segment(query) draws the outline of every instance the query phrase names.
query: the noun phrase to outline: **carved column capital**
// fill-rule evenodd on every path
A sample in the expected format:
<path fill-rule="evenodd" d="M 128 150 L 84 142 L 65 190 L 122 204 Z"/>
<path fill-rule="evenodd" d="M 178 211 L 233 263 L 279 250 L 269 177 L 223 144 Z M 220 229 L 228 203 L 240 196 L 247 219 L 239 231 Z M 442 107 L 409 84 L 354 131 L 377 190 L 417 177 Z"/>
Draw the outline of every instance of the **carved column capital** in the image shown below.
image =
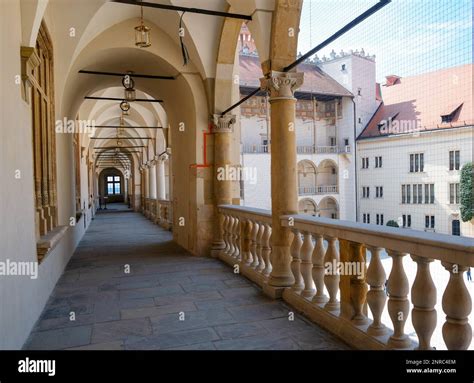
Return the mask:
<path fill-rule="evenodd" d="M 285 72 L 271 71 L 268 78 L 266 77 L 260 79 L 261 87 L 262 90 L 266 90 L 270 92 L 270 101 L 280 99 L 294 99 L 294 93 L 296 89 L 300 87 L 303 83 L 304 77 L 304 73 L 294 72 Z"/>
<path fill-rule="evenodd" d="M 236 122 L 236 115 L 230 114 L 221 115 L 219 114 L 215 114 L 214 117 L 215 132 L 218 133 L 232 133 L 234 129 L 234 126 Z"/>

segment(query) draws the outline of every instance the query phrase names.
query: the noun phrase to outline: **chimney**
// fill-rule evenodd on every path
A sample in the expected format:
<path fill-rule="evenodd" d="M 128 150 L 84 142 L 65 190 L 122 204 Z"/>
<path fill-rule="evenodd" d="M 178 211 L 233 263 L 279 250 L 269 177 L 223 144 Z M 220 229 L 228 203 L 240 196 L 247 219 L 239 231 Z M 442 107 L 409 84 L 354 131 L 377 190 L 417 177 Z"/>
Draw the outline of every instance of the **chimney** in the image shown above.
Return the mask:
<path fill-rule="evenodd" d="M 401 77 L 394 75 L 388 75 L 390 76 L 386 76 L 386 84 L 383 85 L 387 87 L 395 85 L 400 82 L 399 81 Z"/>

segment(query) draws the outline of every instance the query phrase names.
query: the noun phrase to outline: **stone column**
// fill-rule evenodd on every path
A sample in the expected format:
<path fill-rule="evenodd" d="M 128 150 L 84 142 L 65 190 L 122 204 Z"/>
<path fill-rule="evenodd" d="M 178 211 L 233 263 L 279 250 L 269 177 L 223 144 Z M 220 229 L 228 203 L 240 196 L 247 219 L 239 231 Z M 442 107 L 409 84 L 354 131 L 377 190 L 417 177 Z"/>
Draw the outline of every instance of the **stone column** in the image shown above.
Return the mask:
<path fill-rule="evenodd" d="M 150 198 L 152 199 L 156 199 L 157 197 L 157 187 L 156 170 L 156 166 L 154 161 L 150 165 L 149 172 L 150 176 L 149 180 L 150 194 Z"/>
<path fill-rule="evenodd" d="M 157 197 L 156 195 L 157 200 L 165 200 L 166 196 L 165 171 L 165 163 L 163 159 L 158 159 L 156 165 L 156 173 L 157 193 Z"/>
<path fill-rule="evenodd" d="M 154 172 L 152 168 L 152 164 L 150 162 L 147 167 L 147 185 L 148 189 L 147 194 L 148 192 L 147 198 L 151 199 L 152 197 L 153 199 L 153 178 Z"/>
<path fill-rule="evenodd" d="M 303 82 L 303 73 L 288 73 L 272 71 L 267 78 L 261 78 L 261 88 L 270 91 L 271 119 L 271 141 L 272 145 L 271 156 L 271 186 L 272 208 L 272 261 L 273 269 L 269 279 L 269 286 L 280 287 L 290 286 L 295 282 L 290 267 L 291 260 L 290 247 L 292 237 L 291 229 L 280 226 L 280 216 L 290 214 L 297 214 L 298 197 L 297 192 L 297 165 L 295 127 L 295 110 L 296 100 L 293 93 Z"/>
<path fill-rule="evenodd" d="M 232 181 L 221 176 L 227 174 L 226 167 L 232 166 L 231 161 L 231 136 L 233 132 L 236 121 L 236 115 L 228 114 L 222 116 L 217 113 L 214 117 L 214 152 L 215 174 L 215 214 L 216 220 L 214 236 L 214 240 L 212 244 L 211 253 L 212 257 L 217 257 L 221 251 L 226 247 L 223 238 L 222 215 L 218 213 L 218 205 L 232 204 Z"/>

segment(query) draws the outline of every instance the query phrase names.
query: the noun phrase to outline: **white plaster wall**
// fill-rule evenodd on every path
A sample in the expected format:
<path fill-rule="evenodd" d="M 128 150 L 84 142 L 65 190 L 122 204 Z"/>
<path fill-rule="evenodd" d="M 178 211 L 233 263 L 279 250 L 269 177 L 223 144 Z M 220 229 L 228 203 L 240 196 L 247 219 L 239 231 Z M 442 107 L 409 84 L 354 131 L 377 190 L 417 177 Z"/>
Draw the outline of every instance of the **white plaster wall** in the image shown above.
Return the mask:
<path fill-rule="evenodd" d="M 449 171 L 449 150 L 460 150 L 461 164 L 472 161 L 473 157 L 473 127 L 461 129 L 452 129 L 438 132 L 422 134 L 418 137 L 408 136 L 386 139 L 360 140 L 358 144 L 359 203 L 360 205 L 359 220 L 362 220 L 362 214 L 371 213 L 371 223 L 375 222 L 375 214 L 384 214 L 384 224 L 390 220 L 396 220 L 404 214 L 412 214 L 412 229 L 425 230 L 425 215 L 435 215 L 435 229 L 437 233 L 451 234 L 451 223 L 454 215 L 459 214 L 459 205 L 449 205 L 449 184 L 459 182 L 460 171 Z M 435 204 L 401 204 L 401 184 L 418 184 L 435 183 Z M 424 152 L 424 173 L 409 173 L 409 153 Z M 461 224 L 461 235 L 474 237 L 474 226 L 473 221 Z M 370 199 L 361 199 L 361 186 L 370 186 Z M 361 157 L 369 157 L 370 168 L 366 170 L 360 168 Z M 375 186 L 383 186 L 384 195 L 382 199 L 375 199 Z M 383 168 L 375 169 L 375 156 L 383 156 Z"/>
<path fill-rule="evenodd" d="M 271 158 L 269 154 L 261 153 L 263 154 L 243 154 L 242 156 L 241 165 L 250 169 L 257 169 L 257 182 L 254 184 L 248 181 L 244 181 L 244 199 L 242 202 L 242 206 L 254 207 L 269 210 L 271 210 L 271 175 L 270 171 L 271 167 Z"/>
<path fill-rule="evenodd" d="M 1 45 L 2 58 L 0 62 L 1 90 L 1 120 L 0 133 L 1 137 L 0 166 L 3 183 L 0 189 L 1 218 L 0 239 L 3 245 L 3 250 L 0 254 L 0 261 L 25 261 L 32 262 L 37 261 L 34 216 L 32 138 L 31 115 L 30 107 L 21 98 L 20 85 L 15 83 L 15 76 L 21 73 L 20 66 L 20 44 L 21 40 L 20 3 L 15 1 L 1 1 L 0 5 Z M 0 276 L 0 349 L 20 349 L 43 308 L 63 270 L 84 232 L 84 226 L 80 224 L 70 228 L 60 242 L 39 267 L 39 277 L 35 281 L 28 277 L 12 276 Z M 58 135 L 57 140 L 57 168 L 59 224 L 67 224 L 74 211 L 74 205 L 72 155 L 72 136 Z M 20 170 L 21 178 L 15 179 L 15 171 Z"/>

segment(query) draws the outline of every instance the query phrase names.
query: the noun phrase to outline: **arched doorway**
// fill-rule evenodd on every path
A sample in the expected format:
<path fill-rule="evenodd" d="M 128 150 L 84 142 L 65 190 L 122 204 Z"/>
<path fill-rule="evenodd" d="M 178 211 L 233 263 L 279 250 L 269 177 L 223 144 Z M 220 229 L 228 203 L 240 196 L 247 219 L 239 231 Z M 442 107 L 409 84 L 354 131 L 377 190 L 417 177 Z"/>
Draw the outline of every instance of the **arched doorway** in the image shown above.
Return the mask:
<path fill-rule="evenodd" d="M 330 197 L 325 197 L 320 201 L 319 206 L 319 211 L 320 217 L 330 218 L 334 219 L 338 219 L 339 215 L 339 210 L 337 201 L 334 198 Z"/>
<path fill-rule="evenodd" d="M 311 161 L 307 160 L 303 160 L 298 163 L 298 187 L 299 195 L 312 195 L 316 194 L 317 174 L 316 168 L 315 164 Z"/>
<path fill-rule="evenodd" d="M 126 198 L 126 190 L 124 179 L 122 172 L 115 168 L 107 168 L 102 171 L 99 176 L 99 197 L 106 200 L 107 203 L 121 203 L 125 202 Z"/>
<path fill-rule="evenodd" d="M 312 200 L 308 198 L 307 198 L 300 200 L 298 204 L 298 208 L 299 214 L 307 214 L 313 216 L 317 216 L 317 207 L 316 203 Z"/>

